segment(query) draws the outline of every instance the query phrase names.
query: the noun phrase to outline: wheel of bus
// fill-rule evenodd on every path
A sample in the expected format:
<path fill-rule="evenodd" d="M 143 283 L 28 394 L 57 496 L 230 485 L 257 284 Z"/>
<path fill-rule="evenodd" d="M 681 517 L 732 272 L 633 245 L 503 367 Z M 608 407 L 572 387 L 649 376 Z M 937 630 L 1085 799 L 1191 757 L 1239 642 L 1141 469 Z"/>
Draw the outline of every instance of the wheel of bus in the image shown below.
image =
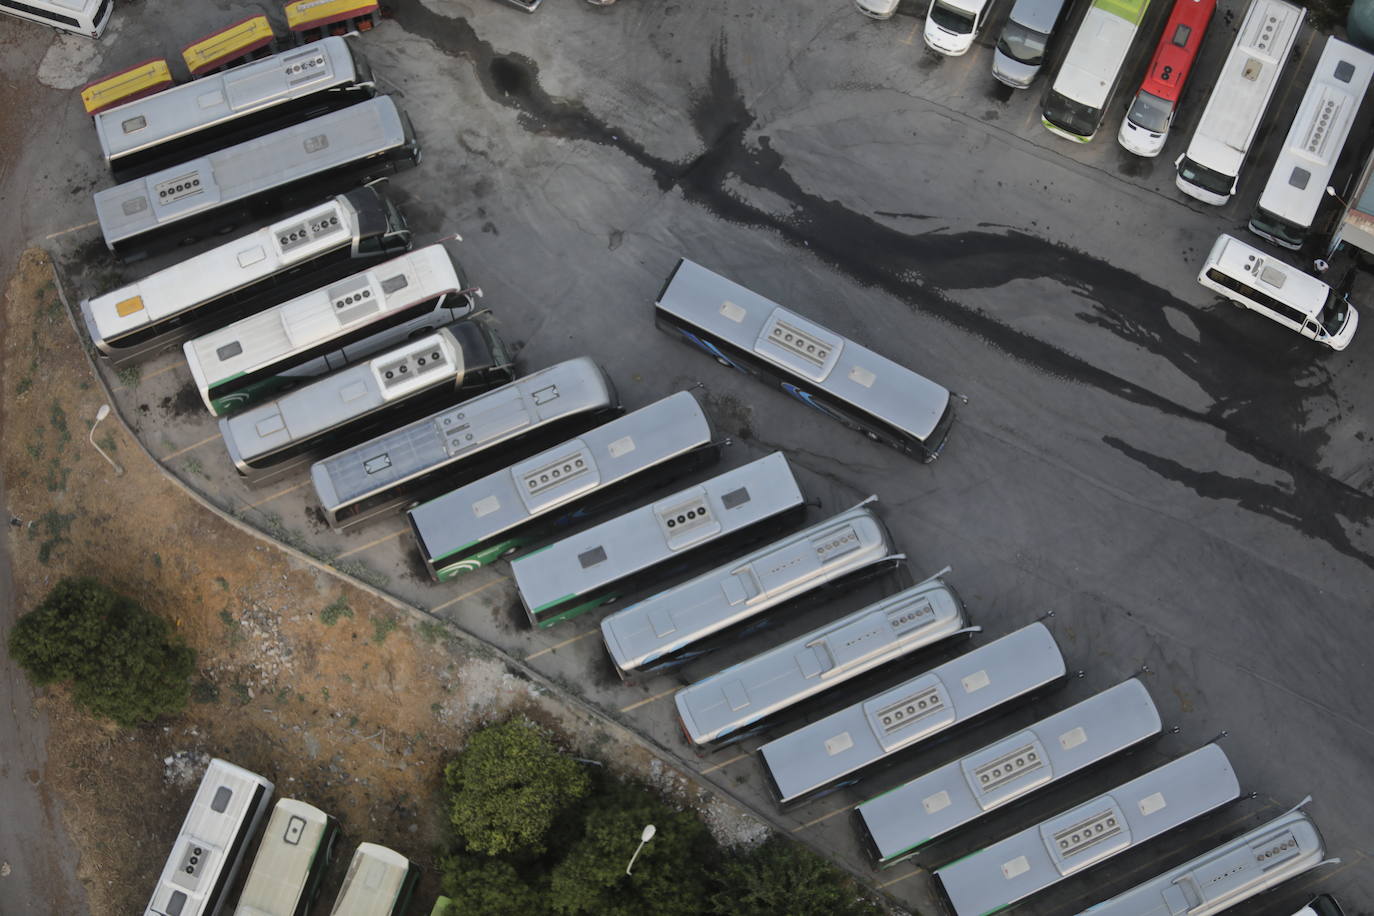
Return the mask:
<path fill-rule="evenodd" d="M 735 368 L 731 363 L 722 357 L 717 356 L 715 359 L 719 364 L 727 368 Z"/>
<path fill-rule="evenodd" d="M 506 559 L 512 556 L 520 550 L 520 546 L 513 546 L 508 548 L 499 555 L 498 559 Z"/>

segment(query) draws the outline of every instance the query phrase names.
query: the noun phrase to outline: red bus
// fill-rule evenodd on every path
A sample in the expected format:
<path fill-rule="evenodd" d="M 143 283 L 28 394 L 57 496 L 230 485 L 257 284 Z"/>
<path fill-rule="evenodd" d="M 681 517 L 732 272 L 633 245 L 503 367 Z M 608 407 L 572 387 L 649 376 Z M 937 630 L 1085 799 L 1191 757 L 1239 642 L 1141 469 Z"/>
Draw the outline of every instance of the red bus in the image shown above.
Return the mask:
<path fill-rule="evenodd" d="M 1143 82 L 1124 118 L 1118 137 L 1120 144 L 1130 152 L 1143 157 L 1156 157 L 1163 148 L 1188 76 L 1216 7 L 1216 0 L 1176 0 Z"/>

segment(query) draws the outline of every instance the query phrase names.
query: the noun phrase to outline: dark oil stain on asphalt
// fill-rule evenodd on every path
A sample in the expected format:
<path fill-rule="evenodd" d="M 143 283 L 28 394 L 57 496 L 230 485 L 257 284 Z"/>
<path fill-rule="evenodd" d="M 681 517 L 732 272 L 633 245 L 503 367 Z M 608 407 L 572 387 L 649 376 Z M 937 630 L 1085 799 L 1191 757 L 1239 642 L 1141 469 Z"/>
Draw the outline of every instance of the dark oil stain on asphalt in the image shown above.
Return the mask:
<path fill-rule="evenodd" d="M 537 63 L 518 54 L 499 55 L 464 19 L 440 17 L 413 0 L 402 0 L 395 17 L 408 32 L 429 38 L 444 52 L 470 60 L 488 98 L 519 113 L 521 127 L 533 133 L 590 142 L 616 149 L 652 174 L 660 190 L 672 190 L 724 220 L 773 233 L 861 283 L 875 287 L 985 341 L 1009 355 L 1054 376 L 1087 386 L 1173 417 L 1202 423 L 1221 431 L 1230 446 L 1293 477 L 1291 490 L 1256 481 L 1227 478 L 1225 484 L 1142 452 L 1125 452 L 1163 476 L 1209 496 L 1266 508 L 1268 514 L 1374 568 L 1374 558 L 1354 545 L 1335 517 L 1374 522 L 1374 498 L 1326 475 L 1315 467 L 1328 436 L 1322 427 L 1303 429 L 1309 399 L 1334 398 L 1318 353 L 1287 340 L 1292 335 L 1254 320 L 1236 320 L 1229 306 L 1199 310 L 1116 265 L 1020 231 L 907 234 L 805 189 L 792 177 L 766 135 L 745 139 L 755 120 L 726 62 L 723 41 L 713 51 L 705 83 L 687 114 L 705 150 L 684 163 L 662 159 L 620 128 L 605 123 L 575 102 L 551 97 L 539 84 Z M 1162 359 L 1208 394 L 1212 406 L 1197 411 L 936 292 L 990 287 L 1029 278 L 1050 278 L 1084 297 L 1084 310 L 1077 316 Z M 790 202 L 785 214 L 762 210 L 728 189 L 729 181 L 761 189 Z M 1187 317 L 1198 331 L 1196 340 L 1169 323 L 1169 312 Z"/>

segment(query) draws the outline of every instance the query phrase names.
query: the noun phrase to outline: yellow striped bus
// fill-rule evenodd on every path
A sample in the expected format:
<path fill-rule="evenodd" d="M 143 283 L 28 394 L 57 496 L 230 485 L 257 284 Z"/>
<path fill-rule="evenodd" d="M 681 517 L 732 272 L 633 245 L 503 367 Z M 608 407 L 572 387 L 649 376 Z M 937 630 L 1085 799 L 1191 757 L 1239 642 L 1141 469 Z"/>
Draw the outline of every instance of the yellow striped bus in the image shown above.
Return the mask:
<path fill-rule="evenodd" d="M 171 86 L 174 81 L 166 58 L 149 60 L 93 82 L 84 87 L 80 93 L 85 111 L 92 116 L 118 105 L 150 95 Z"/>
<path fill-rule="evenodd" d="M 257 15 L 240 21 L 210 34 L 186 46 L 182 52 L 183 60 L 193 78 L 211 74 L 246 59 L 255 59 L 272 54 L 275 50 L 276 37 L 269 21 L 265 15 Z"/>

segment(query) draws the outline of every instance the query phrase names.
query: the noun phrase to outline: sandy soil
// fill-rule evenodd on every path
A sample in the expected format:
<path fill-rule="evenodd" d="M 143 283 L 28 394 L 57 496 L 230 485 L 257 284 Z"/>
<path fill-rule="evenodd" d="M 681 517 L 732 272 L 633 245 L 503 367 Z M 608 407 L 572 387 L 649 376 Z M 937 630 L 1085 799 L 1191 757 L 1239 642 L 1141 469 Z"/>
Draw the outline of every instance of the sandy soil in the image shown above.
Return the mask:
<path fill-rule="evenodd" d="M 332 896 L 354 845 L 363 839 L 389 845 L 429 867 L 445 834 L 439 799 L 441 767 L 475 725 L 519 708 L 562 731 L 575 748 L 686 794 L 690 785 L 642 752 L 615 743 L 595 725 L 492 657 L 463 646 L 438 625 L 412 617 L 242 532 L 194 502 L 160 474 L 112 416 L 97 427 L 94 438 L 126 471 L 119 477 L 86 440 L 104 394 L 93 378 L 56 290 L 46 253 L 26 251 L 4 298 L 0 453 L 12 522 L 6 529 L 18 609 L 30 608 L 61 575 L 88 574 L 138 597 L 169 620 L 198 653 L 198 670 L 187 714 L 167 723 L 132 730 L 103 725 L 75 710 L 62 690 L 50 690 L 39 700 L 52 721 L 47 783 L 58 795 L 81 859 L 78 871 L 95 914 L 128 914 L 144 906 L 209 754 L 224 757 L 273 778 L 280 794 L 302 798 L 339 816 L 347 840 L 323 893 Z M 754 840 L 764 832 L 747 815 L 692 793 L 723 836 Z M 438 887 L 431 868 L 412 911 L 426 914 Z"/>

